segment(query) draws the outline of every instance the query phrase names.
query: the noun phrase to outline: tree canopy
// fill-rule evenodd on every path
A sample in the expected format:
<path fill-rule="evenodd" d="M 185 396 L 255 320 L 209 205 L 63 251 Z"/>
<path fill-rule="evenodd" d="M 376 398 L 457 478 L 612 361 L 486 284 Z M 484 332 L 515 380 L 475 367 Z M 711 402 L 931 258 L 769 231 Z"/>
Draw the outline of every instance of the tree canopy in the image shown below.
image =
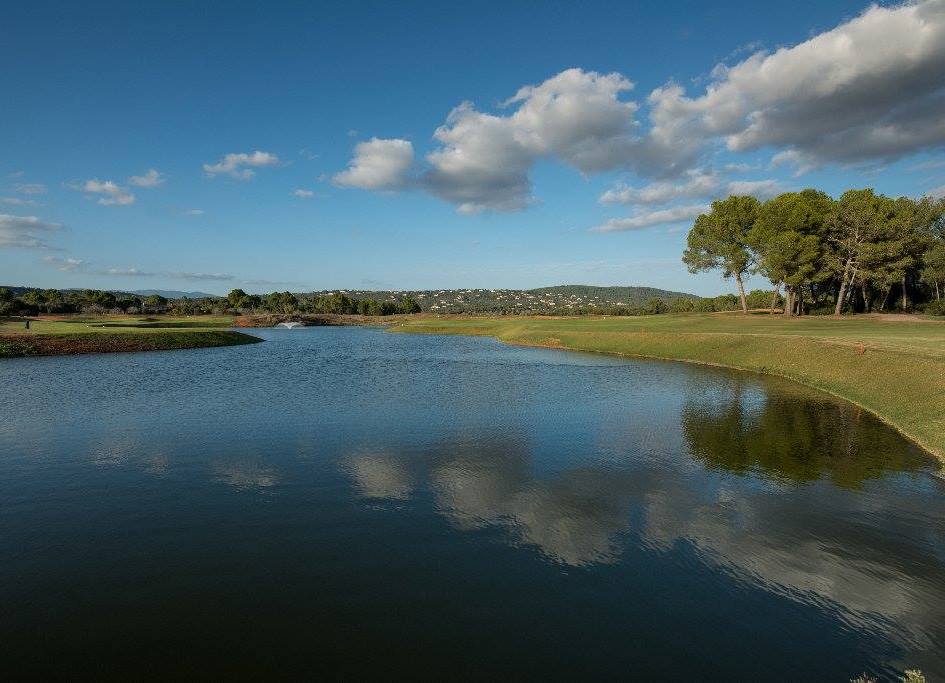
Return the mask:
<path fill-rule="evenodd" d="M 775 285 L 774 303 L 779 287 L 785 287 L 785 314 L 802 314 L 811 307 L 831 307 L 836 316 L 846 309 L 863 311 L 886 310 L 892 294 L 897 294 L 900 310 L 913 310 L 917 304 L 941 308 L 941 295 L 945 278 L 945 199 L 890 198 L 868 189 L 849 190 L 836 200 L 818 190 L 808 189 L 798 192 L 787 192 L 762 203 L 750 197 L 734 196 L 713 202 L 710 212 L 699 216 L 691 227 L 682 259 L 691 272 L 720 269 L 724 277 L 735 278 L 743 310 L 748 308 L 742 280 L 749 274 L 761 274 Z"/>
<path fill-rule="evenodd" d="M 716 269 L 722 270 L 724 278 L 735 278 L 743 311 L 747 312 L 747 302 L 742 280 L 755 263 L 755 255 L 749 247 L 748 234 L 758 220 L 760 204 L 754 197 L 732 195 L 726 199 L 713 201 L 710 213 L 700 215 L 689 233 L 683 259 L 691 273 Z"/>

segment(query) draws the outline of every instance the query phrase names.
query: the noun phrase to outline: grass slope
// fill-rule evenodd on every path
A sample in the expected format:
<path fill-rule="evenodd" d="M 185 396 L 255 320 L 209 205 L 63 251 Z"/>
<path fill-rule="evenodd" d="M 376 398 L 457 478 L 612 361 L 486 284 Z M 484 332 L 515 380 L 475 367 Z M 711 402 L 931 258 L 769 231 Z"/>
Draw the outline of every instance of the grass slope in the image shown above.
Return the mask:
<path fill-rule="evenodd" d="M 921 320 L 862 316 L 837 320 L 811 317 L 793 319 L 767 315 L 713 314 L 681 314 L 639 317 L 525 318 L 447 318 L 425 317 L 394 327 L 395 331 L 443 334 L 493 335 L 504 342 L 709 364 L 781 376 L 833 394 L 866 408 L 945 461 L 945 323 Z"/>
<path fill-rule="evenodd" d="M 254 343 L 262 340 L 247 334 L 223 329 L 231 325 L 232 319 L 210 316 L 199 316 L 190 318 L 130 319 L 126 317 L 106 318 L 75 318 L 32 320 L 30 330 L 25 330 L 22 320 L 0 321 L 0 358 L 6 358 L 39 355 L 64 355 L 90 353 L 164 350 L 213 347 Z"/>

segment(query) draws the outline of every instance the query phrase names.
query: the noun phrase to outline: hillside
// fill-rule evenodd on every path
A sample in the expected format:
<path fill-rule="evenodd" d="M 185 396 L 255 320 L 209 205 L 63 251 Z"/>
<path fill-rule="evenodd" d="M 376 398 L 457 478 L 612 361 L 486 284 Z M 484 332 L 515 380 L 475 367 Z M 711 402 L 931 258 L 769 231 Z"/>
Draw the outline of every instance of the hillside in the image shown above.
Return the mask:
<path fill-rule="evenodd" d="M 639 306 L 654 298 L 660 298 L 667 302 L 677 299 L 696 299 L 701 298 L 693 294 L 640 286 L 602 286 L 580 285 L 560 285 L 528 290 L 526 291 L 538 295 L 545 295 L 569 297 L 575 296 L 589 300 L 595 299 L 607 304 L 625 303 L 629 305 Z"/>
<path fill-rule="evenodd" d="M 529 290 L 499 289 L 387 290 L 339 290 L 316 292 L 311 294 L 323 296 L 340 292 L 353 299 L 401 300 L 405 295 L 415 299 L 424 311 L 439 313 L 514 313 L 572 311 L 591 308 L 638 307 L 655 298 L 660 298 L 667 302 L 680 298 L 699 299 L 696 295 L 647 287 L 605 287 L 582 285 L 560 285 Z"/>

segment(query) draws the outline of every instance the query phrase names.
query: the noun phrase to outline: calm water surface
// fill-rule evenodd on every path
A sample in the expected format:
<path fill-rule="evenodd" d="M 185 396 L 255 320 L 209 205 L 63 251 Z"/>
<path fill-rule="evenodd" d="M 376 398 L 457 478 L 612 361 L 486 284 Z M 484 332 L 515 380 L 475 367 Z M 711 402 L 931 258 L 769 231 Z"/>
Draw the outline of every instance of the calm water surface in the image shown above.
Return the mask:
<path fill-rule="evenodd" d="M 906 667 L 921 667 L 934 681 L 945 678 L 945 486 L 924 454 L 857 408 L 778 381 L 693 366 L 508 347 L 486 338 L 408 336 L 355 327 L 260 331 L 268 343 L 221 349 L 0 361 L 0 675 L 9 680 L 30 677 L 299 676 L 320 674 L 547 678 L 845 680 L 865 670 L 885 678 Z"/>

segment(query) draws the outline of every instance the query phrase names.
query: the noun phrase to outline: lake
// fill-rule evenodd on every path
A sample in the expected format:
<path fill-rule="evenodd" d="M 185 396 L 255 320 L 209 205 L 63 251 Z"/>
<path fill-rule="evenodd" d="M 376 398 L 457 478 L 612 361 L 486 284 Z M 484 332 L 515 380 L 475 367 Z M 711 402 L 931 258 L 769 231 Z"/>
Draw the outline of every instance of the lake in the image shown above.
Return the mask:
<path fill-rule="evenodd" d="M 363 327 L 255 331 L 268 343 L 217 349 L 0 361 L 0 673 L 5 678 L 96 678 L 360 676 L 690 679 L 846 681 L 865 670 L 884 678 L 906 668 L 921 668 L 931 680 L 945 676 L 945 486 L 930 458 L 863 410 L 787 382 L 699 366 L 506 346 L 487 338 L 400 335 Z"/>

